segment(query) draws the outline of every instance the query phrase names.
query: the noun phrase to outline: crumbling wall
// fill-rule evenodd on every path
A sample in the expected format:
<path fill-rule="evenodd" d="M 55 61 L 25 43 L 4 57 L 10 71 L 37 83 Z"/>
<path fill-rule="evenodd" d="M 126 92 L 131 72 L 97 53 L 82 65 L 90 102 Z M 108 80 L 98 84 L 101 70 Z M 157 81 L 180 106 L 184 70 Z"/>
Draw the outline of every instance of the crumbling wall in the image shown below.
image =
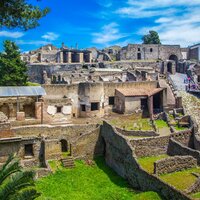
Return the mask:
<path fill-rule="evenodd" d="M 75 159 L 84 159 L 84 160 L 88 159 L 92 159 L 96 156 L 101 155 L 103 155 L 104 149 L 104 147 L 102 139 L 100 135 L 100 126 L 94 130 L 88 133 L 82 135 L 75 140 L 71 143 L 72 150 L 72 154 Z"/>
<path fill-rule="evenodd" d="M 166 158 L 159 160 L 154 163 L 154 174 L 158 174 L 157 175 L 170 173 L 187 169 L 197 167 L 197 160 L 195 159 L 191 156 L 174 156 L 172 157 Z"/>
<path fill-rule="evenodd" d="M 179 155 L 181 156 L 185 156 L 189 155 L 193 157 L 198 160 L 197 161 L 198 165 L 200 164 L 200 151 L 195 150 L 188 147 L 178 142 L 173 138 L 171 138 L 169 142 L 168 150 L 167 151 L 168 155 L 173 156 Z"/>
<path fill-rule="evenodd" d="M 148 173 L 141 168 L 136 159 L 136 156 L 134 152 L 134 149 L 130 143 L 110 125 L 104 122 L 102 129 L 101 134 L 104 139 L 105 145 L 105 155 L 106 163 L 113 169 L 121 176 L 128 180 L 129 183 L 135 188 L 137 188 L 143 191 L 149 191 L 149 190 L 157 192 L 161 195 L 167 199 L 176 200 L 189 200 L 190 198 L 185 194 L 166 183 L 165 183 L 157 177 Z"/>

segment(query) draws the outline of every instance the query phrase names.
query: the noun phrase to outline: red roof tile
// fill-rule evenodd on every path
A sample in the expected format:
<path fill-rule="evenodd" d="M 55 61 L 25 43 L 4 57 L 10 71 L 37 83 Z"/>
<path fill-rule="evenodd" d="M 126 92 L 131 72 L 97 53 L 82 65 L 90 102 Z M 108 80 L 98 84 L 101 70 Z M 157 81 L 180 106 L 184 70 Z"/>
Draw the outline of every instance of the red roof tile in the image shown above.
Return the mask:
<path fill-rule="evenodd" d="M 116 91 L 120 92 L 122 94 L 127 97 L 136 96 L 151 96 L 163 90 L 165 88 L 139 88 L 137 89 L 130 88 L 126 89 L 116 89 Z"/>

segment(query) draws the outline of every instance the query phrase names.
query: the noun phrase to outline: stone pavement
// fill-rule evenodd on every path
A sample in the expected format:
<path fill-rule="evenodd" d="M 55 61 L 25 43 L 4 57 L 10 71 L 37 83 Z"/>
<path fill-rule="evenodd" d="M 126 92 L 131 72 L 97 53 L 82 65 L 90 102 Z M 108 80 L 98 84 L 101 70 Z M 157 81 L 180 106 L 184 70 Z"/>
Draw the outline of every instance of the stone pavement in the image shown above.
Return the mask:
<path fill-rule="evenodd" d="M 186 87 L 187 84 L 184 83 L 184 79 L 188 78 L 187 77 L 187 75 L 185 74 L 177 73 L 173 75 L 171 73 L 169 76 L 173 82 L 174 84 L 174 85 L 178 91 L 185 91 Z"/>

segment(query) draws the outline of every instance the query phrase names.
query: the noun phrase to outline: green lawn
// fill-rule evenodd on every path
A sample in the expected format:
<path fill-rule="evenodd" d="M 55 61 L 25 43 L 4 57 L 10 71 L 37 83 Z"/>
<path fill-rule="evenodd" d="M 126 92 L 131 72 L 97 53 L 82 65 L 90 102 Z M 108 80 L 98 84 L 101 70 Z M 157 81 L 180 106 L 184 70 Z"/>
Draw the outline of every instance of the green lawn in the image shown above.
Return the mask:
<path fill-rule="evenodd" d="M 193 184 L 194 184 L 197 179 L 192 173 L 193 172 L 200 173 L 200 168 L 192 168 L 194 169 L 190 169 L 182 171 L 172 173 L 168 174 L 161 175 L 160 178 L 164 181 L 168 183 L 178 189 L 183 190 L 187 189 Z"/>
<path fill-rule="evenodd" d="M 155 162 L 164 158 L 166 158 L 169 156 L 165 154 L 163 155 L 148 157 L 143 157 L 138 159 L 139 164 L 143 167 L 142 168 L 152 174 L 153 174 L 154 170 L 154 162 Z"/>
<path fill-rule="evenodd" d="M 197 193 L 190 195 L 194 198 L 200 199 L 200 192 L 198 193 Z"/>
<path fill-rule="evenodd" d="M 47 177 L 41 179 L 36 182 L 36 186 L 38 190 L 42 193 L 41 197 L 37 198 L 37 200 L 67 200 L 65 199 L 74 200 L 161 200 L 157 193 L 151 192 L 140 192 L 132 190 L 126 181 L 115 173 L 115 172 L 106 166 L 103 158 L 98 158 L 94 166 L 90 166 L 86 165 L 83 161 L 77 161 L 75 169 L 65 169 L 60 167 L 58 171 L 51 175 Z M 53 164 L 54 168 L 57 164 Z"/>
<path fill-rule="evenodd" d="M 129 115 L 131 116 L 126 116 L 116 117 L 116 118 L 109 121 L 110 124 L 117 127 L 130 131 L 133 130 L 137 131 L 138 130 L 145 130 L 143 131 L 153 130 L 153 128 L 151 122 L 149 118 L 142 118 L 138 116 L 134 115 Z"/>
<path fill-rule="evenodd" d="M 167 127 L 168 127 L 168 124 L 163 120 L 156 120 L 154 121 L 157 128 L 160 129 Z"/>
<path fill-rule="evenodd" d="M 186 127 L 181 127 L 180 125 L 180 127 L 177 125 L 173 127 L 176 129 L 174 130 L 179 131 L 183 131 L 189 129 Z"/>

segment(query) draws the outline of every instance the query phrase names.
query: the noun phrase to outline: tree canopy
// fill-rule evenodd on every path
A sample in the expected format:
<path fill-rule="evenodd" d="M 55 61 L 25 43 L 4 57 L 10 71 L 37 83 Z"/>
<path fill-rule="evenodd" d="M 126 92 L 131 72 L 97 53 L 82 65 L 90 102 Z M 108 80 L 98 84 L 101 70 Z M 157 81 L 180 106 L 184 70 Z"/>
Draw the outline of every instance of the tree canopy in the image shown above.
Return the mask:
<path fill-rule="evenodd" d="M 26 85 L 27 81 L 27 73 L 26 75 L 27 70 L 26 63 L 21 60 L 20 53 L 18 46 L 13 42 L 8 40 L 7 40 L 5 41 L 4 42 L 4 52 L 1 52 L 0 55 L 0 85 L 3 86 L 21 86 Z"/>
<path fill-rule="evenodd" d="M 25 30 L 31 29 L 36 27 L 39 25 L 38 20 L 45 16 L 49 12 L 49 8 L 47 8 L 41 9 L 40 7 L 31 5 L 32 4 L 27 3 L 27 0 L 1 0 L 0 3 L 0 27 L 15 28 L 19 28 Z"/>
<path fill-rule="evenodd" d="M 143 43 L 144 44 L 161 44 L 161 43 L 158 33 L 155 31 L 151 30 L 150 32 L 149 30 L 149 34 L 145 35 L 142 37 Z"/>

